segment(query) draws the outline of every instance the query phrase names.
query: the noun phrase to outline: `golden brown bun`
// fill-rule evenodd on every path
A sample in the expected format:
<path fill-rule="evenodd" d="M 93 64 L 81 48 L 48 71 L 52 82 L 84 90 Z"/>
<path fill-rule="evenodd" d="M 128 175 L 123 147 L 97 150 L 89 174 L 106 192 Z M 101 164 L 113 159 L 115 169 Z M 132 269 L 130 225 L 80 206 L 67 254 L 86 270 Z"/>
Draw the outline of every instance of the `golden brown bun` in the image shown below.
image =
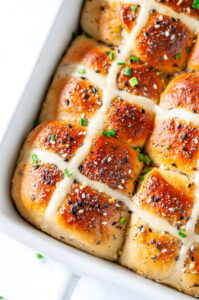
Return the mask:
<path fill-rule="evenodd" d="M 198 98 L 199 90 L 199 74 L 195 73 L 184 73 L 174 78 L 169 84 L 164 92 L 161 97 L 160 105 L 164 108 L 168 109 L 177 108 L 183 108 L 187 110 L 191 111 L 194 113 L 199 113 L 199 96 Z"/>
<path fill-rule="evenodd" d="M 185 173 L 193 173 L 197 168 L 197 160 L 199 156 L 198 140 L 199 132 L 198 128 L 192 124 L 177 120 L 178 119 L 159 119 L 157 118 L 154 123 L 154 125 L 151 136 L 149 138 L 147 144 L 146 149 L 149 155 L 155 164 L 159 166 L 162 164 L 168 167 L 168 168 L 181 171 Z"/>
<path fill-rule="evenodd" d="M 83 35 L 78 37 L 74 40 L 74 41 L 66 54 L 63 59 L 61 64 L 63 65 L 68 64 L 79 64 L 77 63 L 84 65 L 89 68 L 90 68 L 96 72 L 100 73 L 104 75 L 107 75 L 116 55 L 115 56 L 116 52 L 114 47 L 109 47 L 101 43 L 99 43 L 94 40 Z M 111 59 L 110 53 L 111 51 L 114 55 L 113 59 Z"/>
<path fill-rule="evenodd" d="M 93 140 L 91 148 L 89 153 L 87 157 L 79 167 L 80 172 L 92 180 L 96 180 L 105 183 L 113 189 L 121 191 L 130 195 L 133 193 L 135 181 L 138 177 L 143 165 L 138 159 L 139 153 L 128 146 L 121 143 L 112 137 L 107 137 L 104 135 L 99 135 Z"/>
<path fill-rule="evenodd" d="M 78 247 L 88 251 L 93 254 L 112 260 L 117 260 L 119 251 L 123 244 L 126 225 L 129 217 L 128 212 L 124 205 L 120 202 L 117 202 L 113 199 L 102 193 L 100 193 L 87 186 L 81 185 L 78 183 L 74 183 L 69 194 L 61 205 L 57 212 L 57 221 L 61 228 L 63 239 L 70 240 L 70 243 L 73 244 L 73 240 L 76 241 Z M 122 223 L 121 220 L 125 220 Z"/>
<path fill-rule="evenodd" d="M 48 95 L 45 102 L 44 102 L 42 111 L 40 117 L 40 121 L 59 119 L 75 123 L 80 124 L 81 117 L 84 113 L 84 118 L 88 121 L 102 104 L 102 94 L 100 90 L 95 85 L 84 78 L 77 78 L 69 76 L 65 76 L 67 77 L 55 78 L 49 90 Z"/>
<path fill-rule="evenodd" d="M 185 0 L 181 1 L 177 0 L 169 0 L 161 1 L 163 0 L 158 0 L 156 1 L 164 5 L 168 6 L 174 10 L 180 13 L 188 14 L 189 15 L 199 18 L 199 9 L 193 8 L 193 1 L 191 0 Z"/>
<path fill-rule="evenodd" d="M 194 202 L 195 184 L 191 180 L 186 177 L 175 172 L 167 171 L 159 169 L 153 169 L 146 175 L 135 197 L 135 201 L 138 206 L 147 211 L 163 219 L 166 219 L 169 223 L 173 225 L 178 229 L 185 226 L 191 215 Z"/>
<path fill-rule="evenodd" d="M 42 122 L 48 120 L 54 120 L 56 119 L 63 120 L 79 124 L 82 116 L 87 122 L 87 126 L 90 119 L 93 115 L 102 105 L 102 91 L 98 86 L 96 80 L 90 81 L 92 80 L 87 79 L 88 74 L 87 69 L 94 72 L 98 75 L 107 76 L 110 68 L 116 56 L 114 48 L 108 47 L 82 35 L 76 38 L 68 51 L 64 57 L 56 73 L 51 86 L 50 87 L 45 101 L 43 105 L 39 120 Z M 114 57 L 110 57 L 112 53 Z M 91 73 L 90 77 L 93 77 Z"/>
<path fill-rule="evenodd" d="M 106 122 L 106 127 L 107 131 L 113 130 L 116 132 L 115 137 L 121 141 L 121 142 L 126 143 L 133 147 L 143 147 L 149 134 L 150 134 L 153 120 L 153 115 L 147 111 L 146 111 L 141 107 L 129 103 L 118 97 L 114 100 L 113 100 L 109 111 L 108 112 Z"/>
<path fill-rule="evenodd" d="M 135 51 L 140 59 L 161 70 L 168 73 L 172 73 L 181 70 L 185 65 L 188 56 L 188 52 L 186 50 L 187 47 L 191 47 L 192 43 L 193 35 L 188 28 L 183 23 L 176 19 L 163 15 L 154 12 L 151 15 L 147 24 L 138 36 L 137 39 Z M 178 38 L 179 36 L 184 38 Z"/>
<path fill-rule="evenodd" d="M 112 44 L 118 46 L 122 39 L 123 31 L 130 32 L 136 24 L 136 20 L 139 13 L 139 6 L 135 5 L 136 10 L 131 10 L 132 4 L 126 4 L 121 1 L 95 0 L 86 0 L 83 9 L 81 21 L 82 30 L 97 40 L 99 40 L 107 44 Z"/>
<path fill-rule="evenodd" d="M 138 216 L 133 215 L 129 226 L 125 243 L 120 260 L 121 264 L 139 273 L 140 274 L 152 279 L 161 280 L 168 278 L 172 273 L 175 267 L 176 261 L 179 253 L 180 247 L 180 240 L 171 236 L 171 235 L 165 232 L 158 231 L 158 229 L 153 228 L 152 224 L 145 223 L 142 219 L 137 217 Z"/>
<path fill-rule="evenodd" d="M 42 228 L 44 220 L 44 215 L 45 211 L 54 192 L 56 188 L 56 184 L 61 181 L 65 177 L 61 170 L 58 169 L 56 165 L 52 164 L 39 163 L 34 167 L 32 162 L 24 159 L 26 152 L 24 152 L 15 171 L 12 184 L 12 196 L 19 212 L 27 221 L 40 228 Z"/>
<path fill-rule="evenodd" d="M 186 258 L 184 262 L 184 266 L 182 270 L 181 289 L 186 293 L 190 294 L 190 295 L 198 297 L 199 277 L 199 244 L 197 243 L 193 243 L 195 244 L 192 244 L 188 251 L 186 255 Z"/>
<path fill-rule="evenodd" d="M 159 71 L 155 71 L 152 67 L 139 61 L 136 61 L 130 60 L 130 63 L 128 63 L 123 67 L 121 69 L 118 75 L 117 81 L 118 87 L 119 89 L 135 95 L 144 96 L 153 99 L 157 104 L 159 101 L 160 95 L 163 90 L 164 86 L 164 80 L 163 76 L 161 76 Z M 130 84 L 130 79 L 134 77 L 138 78 L 137 79 L 139 84 L 134 87 L 133 88 Z M 129 76 L 125 75 L 125 71 L 126 67 L 130 68 L 131 70 L 131 76 Z"/>
<path fill-rule="evenodd" d="M 195 44 L 192 51 L 189 59 L 188 64 L 189 69 L 190 69 L 194 70 L 199 71 L 199 36 L 198 36 Z"/>

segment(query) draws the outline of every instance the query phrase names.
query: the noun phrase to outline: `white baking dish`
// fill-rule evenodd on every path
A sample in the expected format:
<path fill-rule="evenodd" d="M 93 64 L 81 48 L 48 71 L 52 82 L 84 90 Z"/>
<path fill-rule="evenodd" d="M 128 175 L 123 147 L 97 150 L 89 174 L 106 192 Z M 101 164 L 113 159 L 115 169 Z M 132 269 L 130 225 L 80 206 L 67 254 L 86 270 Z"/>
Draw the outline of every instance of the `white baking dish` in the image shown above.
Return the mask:
<path fill-rule="evenodd" d="M 25 137 L 31 129 L 35 118 L 40 108 L 42 100 L 51 77 L 59 60 L 70 41 L 72 32 L 77 28 L 80 10 L 82 5 L 82 0 L 64 0 L 52 29 L 46 42 L 39 60 L 40 62 L 36 65 L 15 113 L 0 146 L 0 229 L 5 233 L 15 239 L 41 252 L 66 265 L 72 274 L 68 283 L 69 288 L 71 288 L 71 281 L 74 285 L 76 275 L 77 276 L 85 275 L 100 279 L 128 290 L 144 299 L 152 300 L 159 299 L 163 300 L 190 299 L 194 299 L 167 287 L 146 279 L 116 264 L 100 259 L 94 257 L 64 244 L 56 240 L 25 222 L 17 212 L 10 200 L 10 183 L 19 150 Z"/>

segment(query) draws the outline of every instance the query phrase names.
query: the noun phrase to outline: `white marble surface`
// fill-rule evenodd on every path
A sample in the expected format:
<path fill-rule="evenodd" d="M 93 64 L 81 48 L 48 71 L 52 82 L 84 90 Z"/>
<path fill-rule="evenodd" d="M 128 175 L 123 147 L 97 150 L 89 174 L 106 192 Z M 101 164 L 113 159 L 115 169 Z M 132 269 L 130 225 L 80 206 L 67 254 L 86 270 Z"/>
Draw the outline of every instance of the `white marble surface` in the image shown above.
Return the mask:
<path fill-rule="evenodd" d="M 38 57 L 44 41 L 61 2 L 61 0 L 0 0 L 0 106 L 1 110 L 0 125 L 0 142 L 17 104 L 21 94 L 29 77 L 34 64 Z M 0 296 L 7 300 L 63 300 L 64 284 L 66 280 L 67 271 L 64 267 L 49 259 L 45 258 L 40 260 L 36 258 L 35 251 L 29 249 L 5 236 L 0 233 Z M 139 300 L 132 295 L 126 292 L 88 278 L 82 278 L 79 282 L 71 300 L 119 300 L 123 299 L 128 300 Z"/>

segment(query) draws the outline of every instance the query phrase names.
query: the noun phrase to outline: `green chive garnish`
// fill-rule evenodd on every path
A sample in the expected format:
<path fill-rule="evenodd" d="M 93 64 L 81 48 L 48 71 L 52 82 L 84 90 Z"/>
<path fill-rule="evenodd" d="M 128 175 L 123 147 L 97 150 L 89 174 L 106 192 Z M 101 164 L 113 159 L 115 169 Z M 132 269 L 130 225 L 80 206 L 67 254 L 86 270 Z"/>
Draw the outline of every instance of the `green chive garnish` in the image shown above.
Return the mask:
<path fill-rule="evenodd" d="M 141 152 L 141 148 L 139 146 L 138 148 L 137 146 L 136 151 L 140 153 Z"/>
<path fill-rule="evenodd" d="M 168 145 L 165 146 L 166 149 L 170 149 L 170 146 Z"/>
<path fill-rule="evenodd" d="M 144 179 L 144 177 L 140 177 L 139 179 L 138 177 L 138 181 L 143 181 Z"/>
<path fill-rule="evenodd" d="M 54 143 L 55 139 L 55 136 L 53 135 L 51 135 L 51 139 Z"/>
<path fill-rule="evenodd" d="M 110 136 L 114 136 L 116 133 L 117 132 L 111 129 L 109 133 Z"/>
<path fill-rule="evenodd" d="M 125 224 L 127 222 L 125 218 L 123 216 L 120 220 L 120 221 L 121 224 Z"/>
<path fill-rule="evenodd" d="M 86 119 L 81 118 L 80 123 L 81 126 L 86 126 L 87 121 L 86 120 Z"/>
<path fill-rule="evenodd" d="M 114 53 L 112 51 L 110 54 L 110 60 L 114 60 Z"/>
<path fill-rule="evenodd" d="M 125 62 L 117 62 L 117 65 L 125 65 Z"/>
<path fill-rule="evenodd" d="M 85 74 L 86 72 L 86 70 L 84 69 L 80 69 L 78 72 L 78 74 Z"/>
<path fill-rule="evenodd" d="M 133 60 L 137 62 L 140 60 L 135 56 L 131 56 L 131 58 L 130 56 L 131 60 Z"/>
<path fill-rule="evenodd" d="M 184 141 L 182 137 L 180 139 L 182 143 Z"/>
<path fill-rule="evenodd" d="M 107 132 L 103 130 L 102 133 L 103 135 L 108 136 L 109 136 L 109 132 Z"/>
<path fill-rule="evenodd" d="M 180 60 L 181 56 L 179 53 L 177 54 L 176 55 L 176 60 Z"/>
<path fill-rule="evenodd" d="M 134 88 L 135 86 L 139 84 L 139 83 L 136 77 L 132 77 L 129 81 L 130 85 Z"/>
<path fill-rule="evenodd" d="M 144 161 L 144 154 L 140 154 L 139 156 L 139 160 L 142 161 Z"/>
<path fill-rule="evenodd" d="M 199 0 L 194 0 L 193 6 L 191 6 L 195 9 L 198 9 L 199 7 Z"/>
<path fill-rule="evenodd" d="M 186 52 L 189 53 L 190 51 L 190 47 L 188 45 L 186 48 Z"/>
<path fill-rule="evenodd" d="M 146 163 L 148 165 L 150 165 L 152 161 L 149 157 L 148 155 L 144 154 L 140 154 L 139 156 L 139 160 Z"/>
<path fill-rule="evenodd" d="M 39 253 L 36 253 L 36 257 L 39 259 L 42 259 L 43 257 L 43 255 Z"/>
<path fill-rule="evenodd" d="M 65 176 L 68 178 L 70 178 L 72 176 L 72 172 L 71 175 L 66 167 L 66 169 L 64 171 Z"/>
<path fill-rule="evenodd" d="M 142 176 L 146 175 L 147 174 L 153 170 L 151 169 L 150 169 L 146 170 L 146 171 L 141 173 Z M 144 177 L 140 177 L 143 178 L 144 178 Z"/>
<path fill-rule="evenodd" d="M 108 55 L 112 52 L 109 50 L 108 50 L 104 52 L 106 53 L 104 54 Z"/>
<path fill-rule="evenodd" d="M 144 161 L 148 167 L 150 165 L 152 161 L 149 157 L 150 156 L 145 155 L 144 157 Z"/>
<path fill-rule="evenodd" d="M 102 133 L 103 135 L 108 136 L 113 136 L 111 137 L 115 136 L 116 133 L 117 132 L 111 129 L 109 132 L 107 132 L 103 130 Z"/>
<path fill-rule="evenodd" d="M 182 237 L 182 238 L 186 238 L 187 236 L 188 235 L 183 232 L 186 231 L 182 229 L 178 231 L 178 235 Z"/>
<path fill-rule="evenodd" d="M 131 6 L 131 10 L 135 12 L 136 12 L 137 8 L 135 6 Z"/>
<path fill-rule="evenodd" d="M 125 67 L 124 72 L 125 75 L 127 76 L 131 76 L 132 75 L 131 70 L 131 68 L 127 67 Z"/>
<path fill-rule="evenodd" d="M 0 296 L 0 299 L 3 299 L 3 296 Z"/>
<path fill-rule="evenodd" d="M 37 155 L 35 154 L 33 154 L 32 157 L 33 162 L 33 166 L 36 167 L 38 164 L 39 160 Z"/>

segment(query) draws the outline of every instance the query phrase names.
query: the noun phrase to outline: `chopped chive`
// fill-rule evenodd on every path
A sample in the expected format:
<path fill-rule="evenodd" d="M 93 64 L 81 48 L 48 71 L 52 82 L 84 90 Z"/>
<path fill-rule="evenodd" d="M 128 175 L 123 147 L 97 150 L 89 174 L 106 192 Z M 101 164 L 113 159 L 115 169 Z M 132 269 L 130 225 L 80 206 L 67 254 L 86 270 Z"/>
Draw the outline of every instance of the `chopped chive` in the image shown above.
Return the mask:
<path fill-rule="evenodd" d="M 55 139 L 55 136 L 53 135 L 51 135 L 51 139 L 54 143 Z"/>
<path fill-rule="evenodd" d="M 116 133 L 117 132 L 111 129 L 109 133 L 109 135 L 113 137 L 113 135 L 114 137 Z"/>
<path fill-rule="evenodd" d="M 43 257 L 43 255 L 39 253 L 36 253 L 36 257 L 39 259 L 42 259 Z"/>
<path fill-rule="evenodd" d="M 138 148 L 137 146 L 136 151 L 140 153 L 141 152 L 141 148 L 139 146 Z"/>
<path fill-rule="evenodd" d="M 72 176 L 72 172 L 71 175 L 66 167 L 66 169 L 64 171 L 65 176 L 68 178 L 70 178 Z"/>
<path fill-rule="evenodd" d="M 148 155 L 144 154 L 140 154 L 139 156 L 139 160 L 146 163 L 148 165 L 150 165 L 152 161 L 149 157 Z"/>
<path fill-rule="evenodd" d="M 140 177 L 139 179 L 138 177 L 138 181 L 143 181 L 144 179 L 144 177 Z"/>
<path fill-rule="evenodd" d="M 190 47 L 188 45 L 186 48 L 186 52 L 189 53 L 190 51 Z"/>
<path fill-rule="evenodd" d="M 125 62 L 117 62 L 117 65 L 125 65 Z"/>
<path fill-rule="evenodd" d="M 125 67 L 124 72 L 125 75 L 127 76 L 131 76 L 132 75 L 131 70 L 131 68 L 127 67 Z"/>
<path fill-rule="evenodd" d="M 87 121 L 86 120 L 86 119 L 81 118 L 80 123 L 81 126 L 86 126 Z"/>
<path fill-rule="evenodd" d="M 148 167 L 150 165 L 152 161 L 149 157 L 150 156 L 146 155 L 144 157 L 144 161 Z"/>
<path fill-rule="evenodd" d="M 116 130 L 115 132 L 112 128 L 109 132 L 107 132 L 103 130 L 102 133 L 103 135 L 108 136 L 112 136 L 112 137 L 116 134 Z"/>
<path fill-rule="evenodd" d="M 125 224 L 127 222 L 125 218 L 123 216 L 120 220 L 120 221 L 121 224 Z"/>
<path fill-rule="evenodd" d="M 144 161 L 144 154 L 140 154 L 139 156 L 139 160 L 142 161 Z"/>
<path fill-rule="evenodd" d="M 33 162 L 33 166 L 36 167 L 39 161 L 38 156 L 35 154 L 33 154 L 32 157 Z"/>
<path fill-rule="evenodd" d="M 186 231 L 182 229 L 183 230 L 179 230 L 178 233 L 178 235 L 182 237 L 182 238 L 186 238 L 187 237 L 187 233 L 186 235 L 183 231 Z"/>
<path fill-rule="evenodd" d="M 177 54 L 176 55 L 176 60 L 180 60 L 181 56 L 179 53 Z"/>
<path fill-rule="evenodd" d="M 199 7 L 199 0 L 194 0 L 192 8 L 193 7 L 194 9 L 198 9 Z"/>
<path fill-rule="evenodd" d="M 184 141 L 182 137 L 181 136 L 180 140 L 182 143 Z"/>
<path fill-rule="evenodd" d="M 109 133 L 103 130 L 102 133 L 103 135 L 108 136 L 109 136 Z"/>
<path fill-rule="evenodd" d="M 108 50 L 104 52 L 106 53 L 104 54 L 108 55 L 112 52 L 109 50 Z"/>
<path fill-rule="evenodd" d="M 145 173 L 144 171 L 144 175 L 145 175 L 152 171 L 152 169 L 148 169 Z"/>
<path fill-rule="evenodd" d="M 131 60 L 137 61 L 138 63 L 139 59 L 135 56 L 131 56 L 131 58 L 130 56 Z"/>
<path fill-rule="evenodd" d="M 145 175 L 152 171 L 152 169 L 150 169 L 146 170 L 146 171 L 141 173 L 141 175 Z"/>
<path fill-rule="evenodd" d="M 3 299 L 3 296 L 0 296 L 0 299 Z"/>
<path fill-rule="evenodd" d="M 137 8 L 135 6 L 131 6 L 131 10 L 135 12 L 136 12 Z"/>
<path fill-rule="evenodd" d="M 129 81 L 130 85 L 134 88 L 135 86 L 139 84 L 139 83 L 136 77 L 132 77 Z"/>
<path fill-rule="evenodd" d="M 78 72 L 78 74 L 85 74 L 86 72 L 86 70 L 84 69 L 80 69 Z"/>
<path fill-rule="evenodd" d="M 170 149 L 170 146 L 168 145 L 165 146 L 166 149 Z"/>
<path fill-rule="evenodd" d="M 114 53 L 112 51 L 110 54 L 110 60 L 114 60 Z"/>

